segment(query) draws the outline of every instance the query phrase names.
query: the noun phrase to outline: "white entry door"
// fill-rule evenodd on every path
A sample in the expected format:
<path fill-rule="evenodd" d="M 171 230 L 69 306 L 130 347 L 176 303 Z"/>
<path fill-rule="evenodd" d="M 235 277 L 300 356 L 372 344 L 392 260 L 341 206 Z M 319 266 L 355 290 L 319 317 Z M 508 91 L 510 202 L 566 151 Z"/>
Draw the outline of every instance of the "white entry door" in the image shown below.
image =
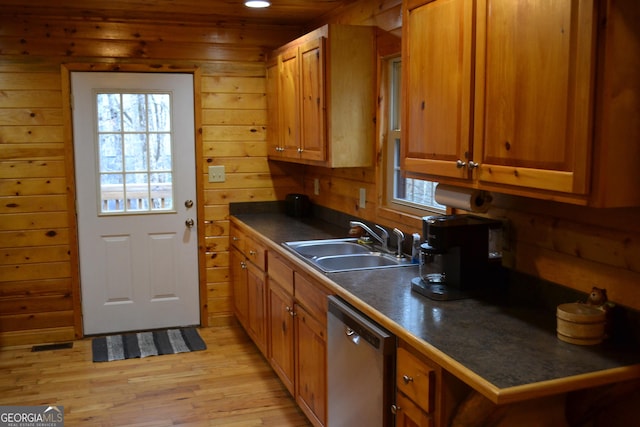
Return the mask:
<path fill-rule="evenodd" d="M 198 277 L 193 76 L 189 74 L 73 72 L 71 77 L 81 285 L 84 334 L 95 334 L 200 324 Z"/>

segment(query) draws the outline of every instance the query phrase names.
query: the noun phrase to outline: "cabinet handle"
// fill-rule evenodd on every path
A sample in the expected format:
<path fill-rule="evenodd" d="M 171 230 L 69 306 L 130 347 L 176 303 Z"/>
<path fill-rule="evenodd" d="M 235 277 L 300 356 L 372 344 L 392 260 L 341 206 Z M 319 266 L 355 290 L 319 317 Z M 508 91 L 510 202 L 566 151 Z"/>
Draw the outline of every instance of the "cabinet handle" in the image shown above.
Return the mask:
<path fill-rule="evenodd" d="M 469 161 L 468 167 L 471 171 L 472 170 L 479 167 L 479 163 L 473 162 L 474 161 Z"/>
<path fill-rule="evenodd" d="M 251 256 L 254 256 L 258 253 L 254 250 L 250 250 L 249 253 Z"/>
<path fill-rule="evenodd" d="M 410 384 L 408 383 L 413 382 L 413 378 L 407 375 L 403 375 L 402 379 L 405 384 Z"/>
<path fill-rule="evenodd" d="M 458 159 L 456 163 L 456 166 L 458 169 L 463 168 L 466 166 L 466 162 L 462 161 L 463 160 Z"/>

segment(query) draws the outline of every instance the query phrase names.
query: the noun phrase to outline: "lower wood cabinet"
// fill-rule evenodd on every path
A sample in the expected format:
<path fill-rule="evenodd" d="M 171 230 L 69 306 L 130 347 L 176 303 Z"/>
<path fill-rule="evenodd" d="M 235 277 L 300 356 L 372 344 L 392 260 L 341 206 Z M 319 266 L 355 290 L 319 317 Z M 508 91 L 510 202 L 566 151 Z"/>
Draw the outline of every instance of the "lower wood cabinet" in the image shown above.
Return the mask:
<path fill-rule="evenodd" d="M 327 403 L 326 368 L 326 299 L 329 292 L 320 284 L 314 282 L 295 270 L 293 266 L 273 251 L 268 254 L 268 320 L 267 337 L 269 344 L 268 359 L 274 370 L 291 393 L 302 410 L 314 426 L 324 426 L 326 422 Z"/>
<path fill-rule="evenodd" d="M 453 376 L 436 363 L 403 341 L 399 339 L 396 357 L 396 402 L 392 409 L 396 416 L 396 427 L 442 427 L 449 426 L 452 418 L 459 405 L 469 394 L 471 389 L 459 379 Z"/>
<path fill-rule="evenodd" d="M 237 228 L 232 226 L 231 233 L 232 246 L 230 252 L 232 284 L 232 298 L 234 314 L 263 354 L 267 353 L 267 333 L 266 280 L 265 266 L 266 258 L 266 248 L 260 243 Z"/>
<path fill-rule="evenodd" d="M 395 412 L 398 426 L 431 426 L 434 409 L 436 376 L 436 369 L 403 347 L 398 347 L 396 355 L 396 384 L 397 390 Z"/>
<path fill-rule="evenodd" d="M 424 412 L 422 408 L 421 408 L 408 398 L 401 393 L 398 393 L 396 397 L 396 406 L 395 410 L 396 420 L 396 427 L 433 427 L 433 420 L 430 415 Z"/>
<path fill-rule="evenodd" d="M 270 350 L 268 355 L 268 359 L 273 368 L 291 394 L 294 395 L 294 337 L 293 296 L 285 291 L 275 280 L 269 277 L 268 294 L 269 315 L 268 328 L 268 337 L 270 344 Z"/>

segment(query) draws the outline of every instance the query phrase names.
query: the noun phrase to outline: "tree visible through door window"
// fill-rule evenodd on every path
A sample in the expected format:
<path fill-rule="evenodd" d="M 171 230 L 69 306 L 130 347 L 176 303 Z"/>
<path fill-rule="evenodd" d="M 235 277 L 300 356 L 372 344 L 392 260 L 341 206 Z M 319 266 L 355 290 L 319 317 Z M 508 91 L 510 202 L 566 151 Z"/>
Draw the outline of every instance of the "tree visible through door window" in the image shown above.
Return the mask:
<path fill-rule="evenodd" d="M 111 93 L 101 92 L 96 94 L 97 116 L 97 132 L 100 192 L 101 197 L 99 213 L 104 214 L 141 213 L 163 211 L 174 211 L 173 196 L 171 97 L 170 93 Z"/>

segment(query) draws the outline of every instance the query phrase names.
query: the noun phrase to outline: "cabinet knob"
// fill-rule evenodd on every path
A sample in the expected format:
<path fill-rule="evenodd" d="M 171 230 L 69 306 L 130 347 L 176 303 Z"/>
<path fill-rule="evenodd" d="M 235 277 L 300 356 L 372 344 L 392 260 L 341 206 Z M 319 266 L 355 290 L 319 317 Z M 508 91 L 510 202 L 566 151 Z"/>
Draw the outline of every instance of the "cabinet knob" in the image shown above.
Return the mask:
<path fill-rule="evenodd" d="M 233 238 L 232 236 L 232 240 L 235 242 L 239 241 L 240 240 L 239 238 L 234 236 Z"/>
<path fill-rule="evenodd" d="M 479 163 L 473 162 L 474 161 L 469 161 L 468 167 L 471 171 L 472 170 L 479 167 Z"/>
<path fill-rule="evenodd" d="M 298 148 L 297 152 L 298 150 L 298 153 L 302 153 L 303 151 L 303 149 L 302 148 Z"/>
<path fill-rule="evenodd" d="M 407 375 L 403 375 L 402 379 L 405 384 L 410 384 L 408 383 L 413 382 L 413 378 Z"/>
<path fill-rule="evenodd" d="M 242 269 L 247 269 L 247 266 L 245 262 L 243 260 L 240 264 Z"/>
<path fill-rule="evenodd" d="M 466 162 L 462 161 L 463 160 L 458 159 L 456 163 L 456 166 L 458 169 L 463 168 L 466 166 Z"/>
<path fill-rule="evenodd" d="M 394 415 L 398 413 L 401 409 L 400 407 L 394 404 L 392 404 L 391 407 L 391 411 Z"/>
<path fill-rule="evenodd" d="M 249 253 L 251 256 L 254 256 L 258 253 L 254 250 L 250 250 Z"/>

